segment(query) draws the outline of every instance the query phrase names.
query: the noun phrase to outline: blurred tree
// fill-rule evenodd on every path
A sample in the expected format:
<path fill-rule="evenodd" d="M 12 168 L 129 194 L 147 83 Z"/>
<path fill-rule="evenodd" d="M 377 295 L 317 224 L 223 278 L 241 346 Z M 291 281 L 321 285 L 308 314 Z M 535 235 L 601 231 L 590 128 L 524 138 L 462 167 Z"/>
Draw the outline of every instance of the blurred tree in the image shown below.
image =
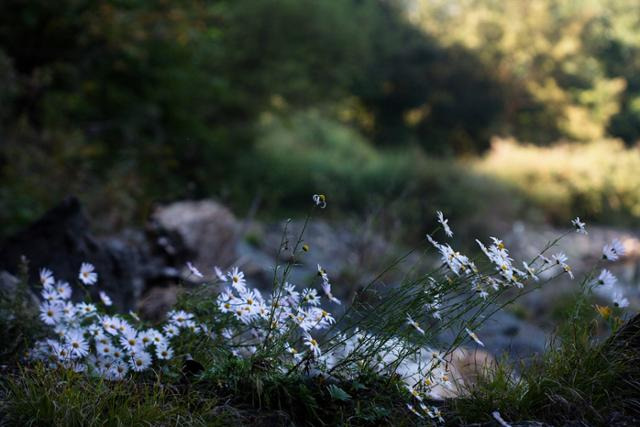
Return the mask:
<path fill-rule="evenodd" d="M 64 0 L 0 1 L 1 130 L 0 175 L 4 185 L 0 191 L 3 220 L 24 221 L 68 192 L 78 192 L 96 212 L 113 212 L 112 223 L 145 213 L 150 201 L 230 192 L 234 202 L 252 198 L 251 189 L 237 187 L 246 156 L 251 156 L 260 117 L 267 112 L 285 117 L 302 108 L 343 104 L 353 99 L 373 126 L 362 127 L 377 143 L 389 145 L 416 141 L 430 151 L 442 153 L 474 150 L 478 145 L 486 147 L 487 131 L 501 107 L 487 69 L 462 47 L 442 48 L 435 39 L 412 27 L 400 8 L 382 0 L 353 0 L 334 2 L 307 0 L 182 0 L 149 2 L 145 0 Z"/>
<path fill-rule="evenodd" d="M 150 2 L 143 0 L 120 1 L 62 0 L 58 2 L 9 0 L 0 3 L 0 70 L 2 77 L 0 117 L 2 121 L 0 150 L 3 215 L 11 216 L 22 210 L 28 218 L 43 205 L 51 204 L 69 190 L 81 193 L 100 210 L 115 200 L 144 210 L 146 201 L 188 196 L 186 189 L 195 197 L 224 190 L 236 172 L 237 160 L 249 154 L 256 120 L 265 111 L 333 101 L 343 95 L 366 54 L 366 40 L 359 30 L 359 17 L 377 5 L 377 1 L 328 2 L 281 0 L 204 2 L 192 0 Z"/>
<path fill-rule="evenodd" d="M 368 125 L 369 133 L 373 140 L 384 145 L 395 145 L 413 141 L 431 153 L 446 154 L 474 152 L 488 148 L 489 132 L 503 108 L 498 85 L 486 66 L 476 59 L 475 55 L 461 46 L 443 47 L 437 40 L 408 24 L 402 10 L 384 2 L 371 19 L 370 36 L 375 51 L 355 84 L 353 92 L 360 100 L 365 109 L 371 112 Z"/>
<path fill-rule="evenodd" d="M 560 137 L 581 140 L 589 140 L 604 136 L 610 123 L 621 110 L 629 82 L 624 74 L 610 71 L 610 67 L 592 49 L 594 37 L 608 39 L 602 32 L 596 36 L 594 23 L 602 19 L 615 26 L 622 25 L 628 29 L 630 8 L 637 9 L 637 3 L 632 0 L 589 0 L 578 2 L 559 2 L 552 0 L 540 0 L 504 2 L 495 0 L 435 0 L 427 2 L 406 1 L 409 17 L 428 32 L 449 45 L 460 43 L 473 51 L 491 68 L 505 89 L 506 106 L 502 132 L 535 142 L 549 143 Z"/>

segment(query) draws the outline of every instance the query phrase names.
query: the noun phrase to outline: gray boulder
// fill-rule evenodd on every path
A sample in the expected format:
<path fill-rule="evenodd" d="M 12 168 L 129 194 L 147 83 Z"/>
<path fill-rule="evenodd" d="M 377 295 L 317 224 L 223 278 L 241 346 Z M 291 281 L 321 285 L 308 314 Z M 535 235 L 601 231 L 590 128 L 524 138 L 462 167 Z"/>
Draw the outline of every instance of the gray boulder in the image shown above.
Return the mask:
<path fill-rule="evenodd" d="M 203 273 L 211 275 L 213 265 L 228 267 L 237 260 L 236 247 L 238 240 L 239 224 L 235 217 L 228 208 L 212 200 L 184 201 L 175 203 L 157 208 L 152 215 L 148 229 L 154 238 L 154 243 L 162 246 L 167 254 L 172 256 L 176 265 L 183 265 L 187 261 L 192 261 Z"/>

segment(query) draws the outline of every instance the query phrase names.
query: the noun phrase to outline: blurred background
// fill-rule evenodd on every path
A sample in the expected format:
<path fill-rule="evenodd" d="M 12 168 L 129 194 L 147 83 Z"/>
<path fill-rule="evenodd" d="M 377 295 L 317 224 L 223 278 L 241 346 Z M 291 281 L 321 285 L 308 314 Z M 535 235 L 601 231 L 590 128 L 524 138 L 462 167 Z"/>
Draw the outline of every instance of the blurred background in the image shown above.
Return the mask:
<path fill-rule="evenodd" d="M 157 207 L 179 200 L 215 199 L 239 217 L 271 221 L 305 213 L 314 193 L 326 193 L 330 207 L 322 214 L 336 223 L 358 220 L 405 244 L 417 241 L 435 227 L 433 212 L 441 209 L 450 218 L 458 239 L 503 234 L 525 254 L 533 242 L 539 247 L 577 215 L 589 222 L 593 244 L 576 237 L 565 250 L 570 254 L 597 257 L 601 246 L 612 236 L 622 238 L 632 254 L 640 215 L 640 6 L 636 0 L 527 1 L 475 0 L 164 0 L 3 0 L 0 7 L 0 237 L 6 237 L 29 224 L 69 194 L 76 194 L 89 213 L 96 233 L 107 234 L 144 224 Z M 622 273 L 630 285 L 637 285 L 636 262 L 630 261 Z M 258 247 L 266 231 L 245 231 L 245 241 Z M 338 226 L 333 243 L 348 233 Z"/>
<path fill-rule="evenodd" d="M 461 0 L 360 0 L 326 1 L 300 0 L 179 1 L 4 0 L 0 5 L 0 224 L 4 235 L 31 221 L 67 194 L 77 194 L 105 230 L 145 219 L 154 203 L 187 198 L 216 197 L 242 214 L 258 199 L 261 215 L 307 207 L 310 193 L 327 193 L 335 212 L 363 212 L 382 203 L 394 207 L 417 225 L 437 208 L 460 220 L 497 214 L 506 222 L 519 218 L 564 224 L 575 215 L 597 222 L 635 227 L 640 220 L 640 156 L 635 145 L 640 133 L 640 4 L 633 0 L 529 1 Z"/>

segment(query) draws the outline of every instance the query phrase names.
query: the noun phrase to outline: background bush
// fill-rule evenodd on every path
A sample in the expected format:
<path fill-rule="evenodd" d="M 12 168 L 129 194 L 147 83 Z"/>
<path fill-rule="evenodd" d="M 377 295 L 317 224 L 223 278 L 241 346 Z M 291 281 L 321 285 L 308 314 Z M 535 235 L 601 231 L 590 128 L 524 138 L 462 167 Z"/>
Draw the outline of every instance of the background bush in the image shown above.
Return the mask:
<path fill-rule="evenodd" d="M 27 223 L 70 192 L 79 195 L 105 231 L 144 220 L 153 204 L 183 198 L 216 197 L 243 212 L 267 183 L 273 183 L 266 213 L 280 200 L 299 200 L 304 184 L 331 194 L 346 210 L 376 204 L 370 194 L 414 195 L 407 205 L 421 205 L 424 199 L 446 203 L 440 208 L 471 214 L 487 194 L 502 194 L 501 183 L 492 176 L 482 180 L 469 167 L 470 159 L 487 150 L 492 136 L 511 137 L 548 146 L 557 141 L 608 141 L 615 136 L 632 146 L 640 134 L 638 39 L 636 32 L 640 11 L 633 0 L 594 0 L 584 4 L 559 5 L 551 0 L 537 0 L 505 7 L 491 0 L 412 2 L 374 0 L 330 2 L 307 0 L 175 1 L 171 2 L 64 0 L 58 2 L 7 0 L 0 4 L 0 215 L 2 236 Z M 598 196 L 586 195 L 589 212 L 597 220 L 610 211 L 625 222 L 635 219 L 633 196 L 611 196 L 622 200 L 593 201 Z M 565 215 L 550 203 L 534 203 L 551 219 Z M 623 155 L 616 143 L 602 142 L 602 150 Z M 581 186 L 567 175 L 567 186 Z M 294 167 L 290 155 L 305 164 Z M 572 201 L 571 210 L 583 202 Z"/>
<path fill-rule="evenodd" d="M 600 218 L 612 223 L 635 225 L 640 218 L 640 178 L 635 171 L 640 170 L 640 151 L 636 148 L 625 148 L 620 140 L 602 140 L 584 144 L 563 144 L 548 148 L 529 145 L 519 145 L 511 141 L 502 141 L 496 144 L 493 149 L 478 165 L 478 170 L 488 174 L 517 189 L 528 202 L 548 215 L 549 219 L 560 221 L 576 212 L 589 218 Z"/>

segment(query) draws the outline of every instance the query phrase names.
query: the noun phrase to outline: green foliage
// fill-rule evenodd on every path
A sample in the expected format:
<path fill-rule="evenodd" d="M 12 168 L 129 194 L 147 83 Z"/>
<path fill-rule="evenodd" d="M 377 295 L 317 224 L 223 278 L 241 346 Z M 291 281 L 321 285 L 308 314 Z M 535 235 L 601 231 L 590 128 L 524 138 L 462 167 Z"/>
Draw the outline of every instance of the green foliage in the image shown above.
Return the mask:
<path fill-rule="evenodd" d="M 16 286 L 11 286 L 8 278 L 0 296 L 0 340 L 3 344 L 0 350 L 0 359 L 6 362 L 15 363 L 26 354 L 36 339 L 43 335 L 37 307 L 36 298 L 31 291 L 28 284 L 28 278 L 27 263 L 21 266 L 21 274 Z"/>
<path fill-rule="evenodd" d="M 189 383 L 169 382 L 159 376 L 155 381 L 143 382 L 130 380 L 114 383 L 89 377 L 67 370 L 50 370 L 40 364 L 30 368 L 24 368 L 2 379 L 0 386 L 2 397 L 0 407 L 7 423 L 25 425 L 213 425 L 245 425 L 255 423 L 309 425 L 344 425 L 348 426 L 386 424 L 401 425 L 415 425 L 416 419 L 402 403 L 403 397 L 398 382 L 363 377 L 359 392 L 348 384 L 329 385 L 313 382 L 301 377 L 252 377 L 255 382 L 250 383 L 239 373 L 248 374 L 244 369 L 225 372 L 226 377 L 206 375 Z M 335 399 L 329 390 L 350 390 L 354 399 Z M 218 383 L 236 379 L 241 385 L 233 389 L 220 388 Z"/>
<path fill-rule="evenodd" d="M 332 399 L 333 399 L 341 401 L 348 401 L 352 399 L 352 397 L 345 391 L 341 388 L 337 386 L 332 384 L 328 388 L 329 393 Z"/>
<path fill-rule="evenodd" d="M 185 386 L 166 384 L 159 381 L 145 382 L 138 382 L 131 380 L 115 383 L 90 377 L 67 370 L 51 370 L 40 364 L 32 368 L 25 368 L 3 379 L 0 385 L 4 396 L 1 407 L 8 423 L 15 425 L 64 425 L 68 426 L 103 425 L 156 425 L 160 424 L 203 425 L 227 425 L 234 420 L 231 414 L 226 414 L 222 408 L 214 409 L 220 405 L 214 396 L 206 396 L 195 393 Z"/>
<path fill-rule="evenodd" d="M 398 217 L 414 236 L 430 229 L 432 225 L 424 220 L 432 216 L 434 206 L 444 206 L 447 211 L 464 219 L 467 226 L 478 226 L 481 218 L 494 215 L 504 218 L 519 212 L 521 199 L 505 185 L 486 174 L 476 172 L 468 165 L 449 160 L 429 158 L 417 147 L 377 149 L 359 133 L 335 120 L 331 120 L 319 112 L 314 110 L 295 114 L 288 118 L 273 117 L 266 119 L 260 131 L 261 137 L 257 140 L 254 155 L 245 157 L 241 167 L 243 172 L 241 188 L 252 188 L 262 196 L 264 210 L 274 212 L 283 206 L 301 209 L 309 204 L 309 192 L 326 194 L 332 207 L 340 211 L 384 211 L 386 215 Z"/>
<path fill-rule="evenodd" d="M 640 217 L 640 181 L 636 172 L 640 167 L 640 152 L 635 148 L 627 149 L 618 141 L 609 140 L 577 145 L 566 144 L 548 148 L 518 145 L 507 141 L 500 142 L 477 166 L 477 170 L 514 187 L 528 202 L 531 206 L 536 207 L 546 214 L 548 218 L 556 221 L 577 215 L 583 217 L 621 224 L 637 224 Z"/>
<path fill-rule="evenodd" d="M 637 59 L 640 42 L 635 30 L 638 24 L 639 5 L 631 0 L 592 0 L 581 2 L 558 2 L 551 0 L 537 0 L 505 4 L 492 0 L 439 0 L 420 3 L 411 13 L 412 21 L 448 45 L 462 44 L 476 54 L 482 62 L 496 70 L 495 76 L 502 86 L 506 105 L 501 123 L 502 131 L 523 140 L 545 144 L 562 137 L 581 140 L 597 139 L 608 135 L 620 137 L 630 144 L 640 138 L 639 115 L 634 103 L 640 89 L 638 78 L 640 64 Z"/>
<path fill-rule="evenodd" d="M 254 173 L 247 159 L 255 156 L 253 144 L 261 140 L 259 121 L 267 113 L 289 118 L 299 108 L 327 107 L 340 113 L 327 115 L 328 133 L 334 132 L 333 117 L 339 115 L 377 143 L 404 146 L 412 142 L 436 153 L 467 151 L 486 146 L 489 127 L 500 109 L 495 84 L 485 68 L 462 48 L 444 48 L 405 20 L 403 8 L 376 0 L 332 2 L 277 0 L 145 2 L 106 1 L 97 6 L 89 0 L 65 0 L 58 2 L 9 0 L 0 4 L 0 136 L 4 140 L 0 150 L 0 218 L 5 234 L 29 221 L 70 192 L 79 195 L 106 230 L 145 217 L 154 202 L 189 197 L 204 197 L 214 194 L 238 206 L 245 206 L 255 197 L 253 182 L 243 178 Z M 379 162 L 364 175 L 385 175 Z M 364 195 L 370 177 L 357 184 Z"/>
<path fill-rule="evenodd" d="M 587 425 L 606 425 L 612 423 L 615 416 L 619 422 L 633 422 L 640 400 L 640 390 L 637 349 L 632 347 L 637 339 L 637 318 L 629 325 L 632 332 L 625 337 L 613 336 L 605 341 L 598 341 L 594 335 L 600 322 L 594 318 L 595 310 L 587 305 L 588 293 L 581 293 L 545 352 L 533 360 L 515 365 L 506 360 L 499 362 L 496 367 L 482 372 L 477 382 L 467 389 L 467 395 L 451 402 L 451 410 L 462 423 L 491 421 L 491 412 L 498 410 L 504 419 L 510 422 L 534 420 L 556 425 L 572 423 L 583 423 Z M 619 318 L 610 320 L 618 326 L 621 322 Z"/>

